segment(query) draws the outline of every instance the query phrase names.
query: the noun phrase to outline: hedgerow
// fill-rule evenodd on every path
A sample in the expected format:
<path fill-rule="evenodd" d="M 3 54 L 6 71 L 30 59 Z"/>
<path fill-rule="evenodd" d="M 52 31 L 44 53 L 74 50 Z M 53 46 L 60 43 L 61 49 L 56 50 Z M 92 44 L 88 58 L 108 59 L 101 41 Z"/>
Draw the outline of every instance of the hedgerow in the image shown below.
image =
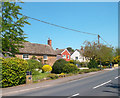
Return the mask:
<path fill-rule="evenodd" d="M 2 65 L 0 63 L 0 68 L 2 66 L 2 80 L 1 78 L 0 83 L 2 83 L 1 87 L 5 88 L 3 87 L 9 87 L 18 85 L 23 84 L 26 82 L 26 72 L 28 69 L 28 65 L 27 61 L 22 59 L 16 58 L 5 58 L 7 59 L 3 58 L 0 58 L 1 62 L 2 60 Z"/>

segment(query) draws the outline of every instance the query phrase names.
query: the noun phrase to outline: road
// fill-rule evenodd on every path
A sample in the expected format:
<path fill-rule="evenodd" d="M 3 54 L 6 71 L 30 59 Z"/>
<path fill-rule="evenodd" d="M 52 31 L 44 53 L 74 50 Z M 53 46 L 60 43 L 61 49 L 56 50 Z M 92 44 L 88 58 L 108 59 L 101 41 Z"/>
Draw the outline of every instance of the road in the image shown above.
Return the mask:
<path fill-rule="evenodd" d="M 56 85 L 48 87 L 42 89 L 40 88 L 32 90 L 31 90 L 28 92 L 23 92 L 18 94 L 17 92 L 17 94 L 15 93 L 10 96 L 66 96 L 70 98 L 74 97 L 75 96 L 116 96 L 120 95 L 119 92 L 120 91 L 118 81 L 120 78 L 120 76 L 118 74 L 118 69 L 116 69 L 114 70 L 109 71 L 102 73 L 101 73 L 87 77 L 81 79 L 75 80 L 69 82 Z"/>

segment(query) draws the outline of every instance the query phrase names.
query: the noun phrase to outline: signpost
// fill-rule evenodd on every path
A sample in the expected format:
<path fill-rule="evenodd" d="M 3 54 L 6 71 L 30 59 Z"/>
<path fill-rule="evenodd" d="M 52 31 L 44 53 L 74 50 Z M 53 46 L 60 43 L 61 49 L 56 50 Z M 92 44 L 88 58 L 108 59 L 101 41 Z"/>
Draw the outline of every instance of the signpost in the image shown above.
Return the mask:
<path fill-rule="evenodd" d="M 26 74 L 26 84 L 32 83 L 32 75 L 31 71 L 27 71 Z"/>

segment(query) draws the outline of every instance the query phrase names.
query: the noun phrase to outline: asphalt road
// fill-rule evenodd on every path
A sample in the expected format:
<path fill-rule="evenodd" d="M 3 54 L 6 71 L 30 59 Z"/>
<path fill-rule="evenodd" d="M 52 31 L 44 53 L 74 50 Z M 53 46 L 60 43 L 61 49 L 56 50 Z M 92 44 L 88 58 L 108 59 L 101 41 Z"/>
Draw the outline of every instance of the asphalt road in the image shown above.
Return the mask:
<path fill-rule="evenodd" d="M 42 89 L 38 89 L 32 90 L 28 92 L 24 92 L 21 94 L 14 94 L 11 96 L 67 96 L 71 97 L 78 96 L 116 96 L 120 95 L 120 83 L 117 81 L 120 80 L 120 76 L 118 74 L 118 69 L 115 69 L 115 70 L 104 72 L 106 73 L 101 73 L 91 76 L 83 78 L 78 80 L 74 80 L 66 83 L 64 83 L 57 85 L 49 87 Z"/>

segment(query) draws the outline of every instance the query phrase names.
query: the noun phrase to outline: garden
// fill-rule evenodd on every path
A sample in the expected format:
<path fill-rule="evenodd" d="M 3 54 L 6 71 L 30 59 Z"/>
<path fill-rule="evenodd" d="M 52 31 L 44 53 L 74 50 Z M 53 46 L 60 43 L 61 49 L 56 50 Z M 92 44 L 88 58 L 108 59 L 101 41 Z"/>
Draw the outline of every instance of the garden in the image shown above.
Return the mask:
<path fill-rule="evenodd" d="M 2 70 L 0 74 L 1 74 L 0 84 L 1 84 L 0 86 L 4 88 L 6 87 L 10 87 L 19 85 L 27 83 L 26 82 L 26 72 L 28 71 L 32 72 L 32 79 L 33 83 L 40 82 L 38 81 L 43 81 L 49 79 L 55 79 L 69 76 L 77 74 L 81 74 L 91 72 L 98 71 L 102 69 L 99 67 L 102 67 L 103 70 L 105 68 L 102 66 L 99 66 L 96 60 L 90 60 L 89 64 L 88 62 L 87 65 L 88 69 L 79 69 L 79 67 L 75 65 L 78 64 L 78 62 L 74 61 L 75 60 L 65 61 L 64 59 L 60 59 L 56 61 L 52 67 L 49 65 L 44 65 L 40 62 L 32 58 L 32 59 L 27 60 L 16 58 L 0 58 L 1 62 L 0 66 Z M 82 63 L 79 63 L 80 65 L 85 67 L 86 64 Z"/>

